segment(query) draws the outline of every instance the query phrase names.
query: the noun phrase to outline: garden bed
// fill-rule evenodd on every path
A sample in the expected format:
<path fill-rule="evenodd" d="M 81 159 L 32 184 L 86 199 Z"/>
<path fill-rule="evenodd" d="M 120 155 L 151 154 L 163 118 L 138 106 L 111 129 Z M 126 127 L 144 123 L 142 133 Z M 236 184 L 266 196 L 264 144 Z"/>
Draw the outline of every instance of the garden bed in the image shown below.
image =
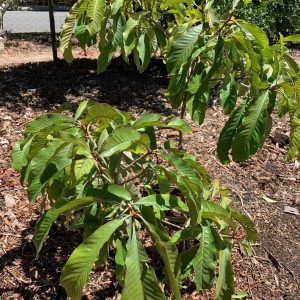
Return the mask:
<path fill-rule="evenodd" d="M 74 111 L 79 102 L 87 98 L 111 104 L 137 115 L 145 111 L 169 114 L 179 114 L 166 103 L 164 94 L 168 81 L 162 61 L 158 59 L 153 62 L 147 72 L 141 75 L 116 59 L 105 74 L 96 75 L 96 60 L 80 59 L 69 65 L 65 61 L 30 63 L 3 67 L 0 71 L 0 217 L 3 221 L 0 224 L 0 299 L 67 299 L 64 290 L 59 285 L 59 278 L 61 269 L 71 252 L 80 241 L 80 235 L 75 232 L 67 232 L 60 222 L 54 226 L 39 259 L 35 261 L 35 251 L 31 239 L 38 216 L 37 206 L 31 206 L 28 202 L 24 188 L 19 185 L 19 176 L 11 169 L 9 156 L 12 145 L 18 140 L 25 125 L 32 119 L 42 114 L 60 109 L 62 105 Z M 233 262 L 236 276 L 235 283 L 236 291 L 246 291 L 249 299 L 266 299 L 271 300 L 286 299 L 294 300 L 299 299 L 300 216 L 284 213 L 284 206 L 289 206 L 300 210 L 300 166 L 293 162 L 285 163 L 284 158 L 288 144 L 288 120 L 274 118 L 273 130 L 262 150 L 250 160 L 241 164 L 233 163 L 228 166 L 221 165 L 216 158 L 216 145 L 219 134 L 227 117 L 221 111 L 217 104 L 209 109 L 204 124 L 200 127 L 191 123 L 194 131 L 194 135 L 185 137 L 185 148 L 198 157 L 200 162 L 207 168 L 213 179 L 217 179 L 230 190 L 234 205 L 253 218 L 259 231 L 260 237 L 258 243 L 253 246 L 254 256 L 249 258 L 237 244 L 233 246 Z M 87 299 L 117 299 L 119 288 L 114 277 L 113 261 L 104 269 L 96 269 L 92 274 L 88 285 L 84 291 Z M 211 299 L 212 293 L 208 292 L 200 295 L 194 292 L 194 286 L 188 282 L 182 287 L 185 299 Z M 263 200 L 265 195 L 269 199 L 279 201 L 273 204 Z M 167 136 L 171 139 L 178 133 L 174 132 Z"/>

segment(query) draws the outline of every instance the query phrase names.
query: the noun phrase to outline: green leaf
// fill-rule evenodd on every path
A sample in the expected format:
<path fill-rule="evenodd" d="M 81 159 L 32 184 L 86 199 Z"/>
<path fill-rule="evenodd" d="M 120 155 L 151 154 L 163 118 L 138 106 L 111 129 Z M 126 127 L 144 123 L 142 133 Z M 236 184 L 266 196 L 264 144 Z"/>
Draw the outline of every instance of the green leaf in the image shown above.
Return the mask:
<path fill-rule="evenodd" d="M 192 76 L 188 86 L 187 105 L 187 109 L 193 120 L 199 124 L 202 124 L 204 120 L 206 111 L 208 107 L 209 103 L 210 92 L 209 88 L 209 84 L 204 64 L 200 62 L 196 67 L 193 76 Z"/>
<path fill-rule="evenodd" d="M 167 122 L 166 128 L 171 128 L 179 131 L 185 133 L 192 133 L 192 129 L 191 128 L 185 120 L 177 118 L 178 117 L 170 117 L 166 120 Z"/>
<path fill-rule="evenodd" d="M 221 132 L 218 142 L 217 147 L 217 153 L 218 157 L 223 164 L 227 164 L 231 161 L 229 157 L 229 149 L 230 151 L 232 145 L 232 141 L 236 133 L 236 131 L 245 113 L 246 109 L 246 101 L 242 101 L 242 102 L 238 108 L 234 111 L 226 123 L 224 127 Z"/>
<path fill-rule="evenodd" d="M 248 294 L 244 291 L 238 291 L 240 292 L 236 292 L 232 297 L 232 299 L 242 299 L 248 297 Z"/>
<path fill-rule="evenodd" d="M 24 134 L 35 133 L 37 133 L 47 128 L 55 125 L 56 126 L 65 124 L 70 125 L 72 125 L 74 121 L 73 120 L 73 119 L 67 116 L 62 114 L 55 113 L 53 114 L 47 114 L 40 117 L 34 120 L 28 124 L 24 132 Z"/>
<path fill-rule="evenodd" d="M 184 202 L 179 199 L 181 198 L 168 194 L 153 194 L 148 196 L 141 199 L 134 203 L 135 206 L 141 206 L 139 205 L 150 206 L 156 206 L 161 210 L 165 211 L 166 210 L 170 210 L 174 208 L 176 208 L 182 211 L 187 213 L 189 211 L 188 208 Z"/>
<path fill-rule="evenodd" d="M 71 40 L 74 30 L 76 20 L 83 14 L 83 11 L 87 4 L 88 0 L 79 0 L 73 5 L 71 9 L 68 13 L 64 23 L 63 28 L 60 35 L 60 49 L 64 55 L 65 60 L 69 63 L 70 63 L 74 60 L 71 49 L 72 45 L 71 44 Z"/>
<path fill-rule="evenodd" d="M 101 26 L 106 10 L 106 1 L 104 0 L 90 0 L 89 3 L 87 11 L 87 15 L 92 21 L 86 27 L 92 37 L 93 36 L 101 30 Z"/>
<path fill-rule="evenodd" d="M 204 200 L 200 203 L 202 204 L 201 209 L 201 217 L 203 218 L 207 218 L 214 221 L 219 224 L 221 224 L 221 221 L 224 221 L 234 229 L 236 227 L 232 220 L 231 221 L 231 216 L 230 211 L 224 208 L 219 204 L 215 202 L 206 200 Z"/>
<path fill-rule="evenodd" d="M 231 263 L 231 255 L 230 250 L 228 247 L 224 246 L 219 252 L 219 275 L 216 283 L 216 287 L 215 300 L 231 300 L 234 293 L 234 276 L 233 269 Z"/>
<path fill-rule="evenodd" d="M 144 262 L 143 267 L 143 276 L 142 280 L 143 284 L 145 299 L 148 300 L 165 300 L 166 298 L 159 284 L 158 283 L 157 278 L 155 272 L 152 267 L 147 266 Z"/>
<path fill-rule="evenodd" d="M 93 102 L 89 100 L 87 100 L 82 102 L 81 102 L 78 107 L 75 114 L 75 120 L 77 120 L 86 112 L 87 108 L 93 104 Z"/>
<path fill-rule="evenodd" d="M 151 50 L 150 41 L 148 36 L 146 33 L 142 33 L 139 38 L 138 41 L 136 49 L 137 49 L 138 57 L 140 61 L 136 64 L 139 69 L 140 72 L 144 72 L 148 66 L 150 62 L 151 58 Z"/>
<path fill-rule="evenodd" d="M 291 35 L 284 38 L 284 42 L 291 42 L 300 43 L 300 34 L 294 34 L 296 35 Z"/>
<path fill-rule="evenodd" d="M 216 247 L 214 243 L 214 238 L 210 226 L 206 224 L 207 225 L 202 225 L 202 234 L 201 234 L 199 247 L 194 259 L 193 263 L 194 273 L 195 271 L 195 276 L 194 280 L 196 285 L 197 291 L 200 291 L 205 288 L 211 288 L 215 277 L 215 271 L 217 263 L 217 259 L 216 254 L 217 254 Z"/>
<path fill-rule="evenodd" d="M 124 117 L 120 111 L 109 105 L 104 103 L 97 103 L 89 108 L 86 118 L 86 123 L 88 124 L 92 122 L 100 122 L 109 123 L 110 121 L 114 121 L 118 123 L 122 123 L 124 118 Z"/>
<path fill-rule="evenodd" d="M 26 140 L 21 140 L 15 143 L 15 144 L 13 147 L 11 154 L 11 158 L 12 166 L 16 171 L 21 172 L 22 168 L 28 164 L 28 156 L 30 148 L 33 138 L 30 139 L 25 141 Z"/>
<path fill-rule="evenodd" d="M 263 48 L 267 48 L 269 45 L 269 40 L 267 36 L 263 30 L 257 26 L 246 22 L 244 21 L 237 21 L 238 24 L 246 34 L 248 34 L 250 33 L 253 38 L 258 42 L 260 43 L 260 44 Z"/>
<path fill-rule="evenodd" d="M 193 227 L 195 228 L 185 228 L 174 233 L 172 237 L 171 236 L 171 241 L 174 243 L 178 243 L 187 240 L 194 239 L 198 239 L 202 231 L 202 228 L 198 227 Z"/>
<path fill-rule="evenodd" d="M 75 300 L 80 300 L 82 296 L 82 290 L 88 280 L 88 277 L 91 271 L 92 267 L 94 263 L 98 258 L 99 253 L 103 246 L 109 241 L 116 230 L 124 223 L 124 219 L 120 220 L 113 220 L 105 224 L 98 229 L 93 233 L 76 248 L 71 255 L 65 265 L 62 271 L 60 280 L 61 284 L 65 289 L 69 297 Z"/>
<path fill-rule="evenodd" d="M 120 127 L 117 127 L 107 139 L 100 154 L 103 157 L 108 157 L 116 153 L 121 152 L 129 148 L 133 145 L 133 143 L 137 141 L 141 138 L 141 134 L 137 131 L 128 126 L 124 126 Z"/>
<path fill-rule="evenodd" d="M 60 171 L 66 167 L 71 164 L 71 159 L 68 158 L 70 150 L 73 146 L 65 144 L 57 141 L 51 143 L 46 147 L 40 150 L 34 157 L 31 162 L 30 167 L 30 173 L 29 186 L 27 191 L 30 202 L 33 202 L 41 192 L 44 187 L 51 178 Z"/>
<path fill-rule="evenodd" d="M 262 145 L 266 137 L 265 134 L 267 127 L 268 120 L 269 116 L 268 109 L 270 98 L 269 91 L 266 91 L 250 106 L 242 120 L 241 124 L 238 126 L 237 131 L 232 143 L 232 156 L 235 161 L 243 161 L 247 159 L 252 155 L 256 153 L 257 151 Z"/>
<path fill-rule="evenodd" d="M 162 2 L 160 6 L 161 10 L 165 10 L 166 9 L 170 6 L 173 6 L 177 4 L 186 3 L 188 4 L 194 2 L 191 0 L 182 1 L 178 0 L 166 0 L 162 1 Z"/>
<path fill-rule="evenodd" d="M 161 115 L 159 114 L 145 113 L 136 121 L 132 124 L 132 128 L 135 129 L 137 129 L 151 126 L 155 126 L 164 125 L 164 123 L 160 121 Z"/>
<path fill-rule="evenodd" d="M 195 169 L 191 166 L 183 159 L 173 154 L 166 153 L 162 153 L 161 156 L 167 160 L 170 164 L 175 166 L 181 176 L 186 177 L 193 182 L 198 185 L 199 184 L 201 184 L 201 182 L 197 173 Z"/>
<path fill-rule="evenodd" d="M 232 218 L 234 218 L 238 223 L 242 225 L 247 234 L 247 239 L 255 243 L 257 240 L 257 238 L 258 234 L 253 221 L 247 216 L 240 213 L 239 211 L 232 208 L 230 209 Z"/>
<path fill-rule="evenodd" d="M 198 245 L 190 248 L 181 252 L 179 255 L 180 265 L 179 280 L 183 280 L 187 278 L 188 276 L 192 274 L 193 270 L 193 265 L 194 259 L 198 249 Z"/>
<path fill-rule="evenodd" d="M 126 242 L 124 238 L 119 237 L 116 241 L 116 248 L 115 259 L 116 277 L 120 285 L 122 286 L 124 285 L 125 267 L 125 262 L 127 250 L 126 249 Z"/>
<path fill-rule="evenodd" d="M 78 198 L 69 202 L 66 204 L 60 207 L 55 209 L 56 213 L 59 215 L 64 212 L 80 207 L 83 207 L 88 206 L 93 203 L 98 201 L 98 200 L 102 198 L 88 197 L 81 197 L 83 198 Z"/>
<path fill-rule="evenodd" d="M 43 215 L 37 223 L 35 227 L 35 233 L 32 240 L 35 246 L 36 250 L 36 255 L 37 257 L 39 253 L 47 236 L 52 225 L 59 215 L 57 213 L 54 209 L 49 209 Z"/>
<path fill-rule="evenodd" d="M 170 238 L 157 227 L 149 223 L 144 219 L 143 220 L 146 226 L 147 231 L 150 235 L 153 241 L 156 245 L 158 251 L 161 256 L 165 266 L 167 276 L 172 294 L 175 300 L 181 300 L 181 297 L 179 285 L 175 275 L 175 270 L 177 259 L 178 252 L 175 244 L 171 242 Z"/>
<path fill-rule="evenodd" d="M 122 300 L 141 299 L 141 300 L 145 299 L 144 294 L 143 288 L 142 277 L 139 254 L 137 235 L 136 236 L 135 226 L 133 226 L 133 231 L 129 242 L 128 249 L 125 262 L 126 270 L 124 285 L 121 298 Z"/>
<path fill-rule="evenodd" d="M 175 74 L 181 66 L 189 62 L 191 56 L 198 40 L 200 32 L 201 34 L 204 25 L 201 24 L 186 30 L 179 35 L 174 37 L 174 41 L 171 45 L 167 57 L 167 67 L 169 75 Z"/>
<path fill-rule="evenodd" d="M 225 113 L 227 114 L 232 112 L 232 111 L 235 107 L 237 100 L 237 90 L 235 81 L 234 77 L 230 74 L 229 74 L 228 78 L 225 79 L 224 84 L 221 90 L 220 95 L 222 107 Z"/>
<path fill-rule="evenodd" d="M 123 5 L 124 1 L 125 0 L 112 0 L 111 3 L 111 11 L 112 15 L 115 15 Z"/>

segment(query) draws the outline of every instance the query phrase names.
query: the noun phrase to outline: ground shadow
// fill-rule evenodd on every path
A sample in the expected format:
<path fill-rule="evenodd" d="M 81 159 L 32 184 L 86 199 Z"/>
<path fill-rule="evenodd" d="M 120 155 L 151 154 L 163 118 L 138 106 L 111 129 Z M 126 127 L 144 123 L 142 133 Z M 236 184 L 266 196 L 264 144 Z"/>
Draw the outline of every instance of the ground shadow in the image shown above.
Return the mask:
<path fill-rule="evenodd" d="M 0 299 L 6 299 L 6 297 L 13 295 L 21 295 L 23 300 L 36 299 L 51 299 L 58 300 L 67 299 L 65 291 L 63 287 L 59 285 L 59 280 L 61 271 L 67 259 L 74 249 L 81 241 L 81 232 L 67 231 L 61 223 L 53 225 L 48 239 L 39 255 L 39 259 L 35 259 L 35 249 L 33 244 L 28 237 L 33 234 L 34 230 L 35 220 L 26 229 L 21 232 L 21 243 L 18 247 L 13 248 L 0 257 L 0 274 L 7 272 L 12 273 L 16 265 L 20 266 L 23 274 L 13 274 L 12 281 L 8 283 L 2 282 L 0 289 Z M 100 286 L 98 294 L 109 298 L 115 294 L 115 289 L 110 286 L 104 287 Z M 17 282 L 17 284 L 12 283 Z"/>
<path fill-rule="evenodd" d="M 129 110 L 133 105 L 136 111 L 141 112 L 145 110 L 165 113 L 170 114 L 176 112 L 168 108 L 164 99 L 164 94 L 168 84 L 168 80 L 165 66 L 161 59 L 153 59 L 148 69 L 145 73 L 141 74 L 135 69 L 125 64 L 120 58 L 115 58 L 107 71 L 101 74 L 96 73 L 97 64 L 96 60 L 85 59 L 75 60 L 72 64 L 68 65 L 65 61 L 32 63 L 4 68 L 0 71 L 0 106 L 4 107 L 15 112 L 22 112 L 26 108 L 38 109 L 39 108 L 53 109 L 66 102 L 75 107 L 81 100 L 90 99 L 100 102 L 105 102 L 119 107 L 120 109 Z"/>

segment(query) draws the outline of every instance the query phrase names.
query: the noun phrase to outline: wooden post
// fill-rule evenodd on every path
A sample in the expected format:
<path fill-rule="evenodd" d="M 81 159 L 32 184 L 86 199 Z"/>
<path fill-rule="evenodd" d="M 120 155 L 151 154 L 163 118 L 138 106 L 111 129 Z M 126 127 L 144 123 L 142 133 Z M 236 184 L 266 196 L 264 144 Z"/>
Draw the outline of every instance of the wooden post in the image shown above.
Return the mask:
<path fill-rule="evenodd" d="M 52 50 L 53 56 L 53 60 L 56 61 L 57 59 L 57 54 L 56 35 L 55 24 L 54 15 L 53 4 L 53 0 L 48 0 L 49 19 L 50 23 L 51 37 Z"/>

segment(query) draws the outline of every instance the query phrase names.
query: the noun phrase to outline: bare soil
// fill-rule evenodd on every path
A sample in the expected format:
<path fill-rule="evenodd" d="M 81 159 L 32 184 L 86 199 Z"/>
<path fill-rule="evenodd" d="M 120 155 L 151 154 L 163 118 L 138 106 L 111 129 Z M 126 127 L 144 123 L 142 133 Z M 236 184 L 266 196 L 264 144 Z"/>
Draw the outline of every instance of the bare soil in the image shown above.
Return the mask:
<path fill-rule="evenodd" d="M 48 45 L 44 47 L 31 42 L 23 50 L 10 48 L 0 55 L 0 232 L 0 299 L 66 299 L 66 295 L 59 283 L 60 271 L 71 252 L 81 241 L 80 233 L 67 231 L 60 222 L 54 226 L 39 259 L 35 259 L 35 251 L 31 240 L 34 230 L 34 226 L 39 216 L 38 204 L 33 206 L 28 203 L 25 189 L 19 185 L 19 176 L 10 166 L 10 153 L 12 146 L 19 138 L 27 122 L 40 115 L 57 110 L 63 105 L 74 111 L 79 102 L 87 98 L 108 103 L 138 115 L 145 111 L 179 115 L 177 111 L 170 108 L 166 101 L 164 94 L 168 81 L 162 61 L 158 59 L 154 60 L 147 72 L 142 75 L 125 65 L 118 59 L 114 60 L 108 71 L 100 75 L 96 75 L 96 60 L 84 58 L 76 60 L 70 65 L 61 60 L 55 63 L 48 61 L 27 63 L 28 54 L 37 57 L 42 48 L 50 50 Z M 246 291 L 250 300 L 300 300 L 299 286 L 300 278 L 299 264 L 300 254 L 300 216 L 284 213 L 284 206 L 289 206 L 300 210 L 300 164 L 293 162 L 284 163 L 284 157 L 287 151 L 289 130 L 288 119 L 278 119 L 275 115 L 272 133 L 263 148 L 250 160 L 240 164 L 232 163 L 228 166 L 221 165 L 216 158 L 216 145 L 219 134 L 227 118 L 216 104 L 208 110 L 205 122 L 202 126 L 192 125 L 195 134 L 185 137 L 185 148 L 197 156 L 210 173 L 213 179 L 217 179 L 229 189 L 234 205 L 253 218 L 258 228 L 260 237 L 258 243 L 253 246 L 254 255 L 249 258 L 235 242 L 232 255 L 235 272 L 235 285 L 237 291 Z M 109 263 L 106 269 L 94 269 L 85 291 L 85 299 L 118 299 L 119 288 L 114 278 L 113 263 Z M 195 293 L 193 284 L 187 283 L 183 289 L 185 299 L 212 299 L 212 292 L 206 292 L 201 295 Z M 5 59 L 5 55 L 16 57 L 13 64 L 1 64 Z M 263 195 L 279 202 L 269 203 L 263 200 Z M 90 57 L 96 57 L 97 53 L 93 52 Z"/>

